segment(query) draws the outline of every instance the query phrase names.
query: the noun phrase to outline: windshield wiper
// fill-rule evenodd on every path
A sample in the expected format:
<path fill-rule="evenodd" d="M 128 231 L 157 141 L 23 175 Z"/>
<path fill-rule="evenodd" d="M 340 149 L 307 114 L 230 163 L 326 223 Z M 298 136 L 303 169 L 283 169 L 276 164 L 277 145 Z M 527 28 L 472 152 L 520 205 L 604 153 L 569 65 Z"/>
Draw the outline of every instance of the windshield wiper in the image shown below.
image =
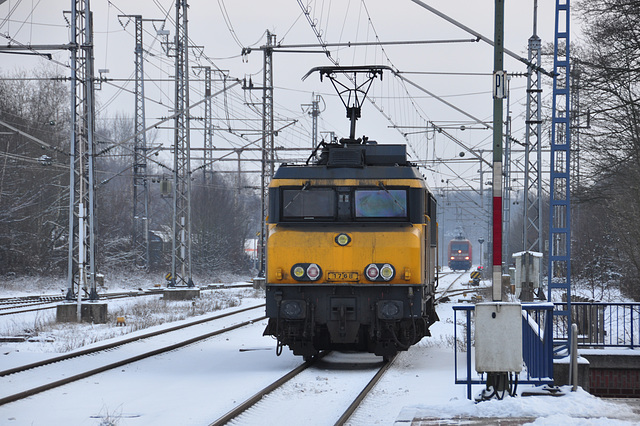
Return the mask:
<path fill-rule="evenodd" d="M 401 211 L 406 215 L 406 210 L 397 200 L 384 185 L 382 181 L 378 181 L 378 186 L 384 190 L 391 198 L 394 202 L 396 204 L 400 207 Z"/>
<path fill-rule="evenodd" d="M 310 182 L 308 181 L 306 182 L 305 182 L 301 189 L 289 202 L 285 207 L 284 205 L 283 211 L 286 211 L 289 206 L 298 198 L 300 194 L 304 191 L 310 186 Z"/>

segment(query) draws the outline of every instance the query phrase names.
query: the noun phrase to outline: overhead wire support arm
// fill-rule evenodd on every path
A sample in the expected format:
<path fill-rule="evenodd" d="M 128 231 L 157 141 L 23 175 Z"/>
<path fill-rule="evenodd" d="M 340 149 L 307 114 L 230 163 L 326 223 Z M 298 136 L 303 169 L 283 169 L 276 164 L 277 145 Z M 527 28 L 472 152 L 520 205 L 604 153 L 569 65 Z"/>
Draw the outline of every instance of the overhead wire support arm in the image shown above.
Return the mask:
<path fill-rule="evenodd" d="M 494 41 L 468 27 L 434 8 L 419 0 L 411 0 L 411 1 L 433 13 L 443 19 L 471 34 L 493 47 L 496 47 Z M 550 77 L 554 78 L 554 73 L 546 70 L 538 65 L 532 63 L 525 58 L 503 47 L 503 52 L 526 65 L 537 71 L 539 71 Z"/>
<path fill-rule="evenodd" d="M 403 81 L 443 103 L 453 109 L 459 112 L 469 118 L 473 120 L 478 124 L 482 125 L 488 130 L 494 128 L 485 122 L 481 119 L 474 116 L 470 114 L 458 107 L 447 101 L 441 97 L 426 89 L 414 82 L 401 75 L 402 73 L 398 71 L 395 71 L 394 74 Z"/>
<path fill-rule="evenodd" d="M 453 39 L 431 40 L 409 40 L 389 41 L 385 42 L 381 41 L 365 42 L 349 42 L 325 43 L 319 44 L 317 43 L 309 44 L 276 45 L 273 49 L 279 51 L 283 49 L 314 48 L 315 47 L 329 48 L 336 47 L 353 47 L 376 46 L 405 45 L 436 44 L 469 43 L 479 42 L 480 38 L 470 38 L 466 39 Z M 245 48 L 242 52 L 250 53 L 253 48 Z M 325 53 L 327 52 L 310 51 L 306 51 L 313 53 Z M 254 50 L 259 50 L 262 48 L 258 48 Z"/>
<path fill-rule="evenodd" d="M 254 145 L 263 140 L 261 136 L 260 138 L 250 142 L 238 148 L 213 148 L 216 150 L 229 150 L 230 152 L 219 157 L 214 159 L 210 160 L 210 163 L 204 163 L 192 170 L 192 173 L 194 173 L 209 166 L 217 161 L 220 161 L 233 154 L 235 154 L 239 151 L 250 151 L 255 150 L 260 151 L 264 151 L 264 148 L 248 148 L 253 145 Z M 285 129 L 297 123 L 297 120 L 294 120 L 289 123 L 278 128 L 272 132 L 276 134 Z M 274 150 L 277 151 L 289 151 L 308 150 L 303 148 L 289 148 L 275 147 Z M 251 161 L 261 161 L 256 159 Z"/>
<path fill-rule="evenodd" d="M 453 142 L 470 152 L 471 154 L 479 160 L 484 163 L 491 168 L 494 165 L 485 159 L 473 149 L 472 149 L 462 142 L 449 133 L 444 130 L 440 127 L 436 126 L 432 124 L 437 131 L 445 136 Z"/>
<path fill-rule="evenodd" d="M 42 56 L 50 60 L 54 59 L 50 53 L 41 53 L 42 50 L 48 51 L 63 50 L 72 50 L 78 47 L 72 43 L 62 44 L 51 44 L 39 45 L 23 44 L 12 39 L 9 35 L 3 34 L 3 36 L 11 42 L 12 41 L 17 44 L 8 44 L 4 46 L 0 46 L 0 53 Z"/>
<path fill-rule="evenodd" d="M 43 50 L 70 50 L 74 48 L 73 44 L 66 43 L 68 44 L 52 45 L 13 45 L 9 44 L 5 46 L 0 46 L 0 52 L 5 53 L 16 51 L 32 51 L 36 54 L 41 54 L 36 51 Z"/>
<path fill-rule="evenodd" d="M 72 155 L 68 152 L 64 151 L 45 142 L 29 134 L 24 132 L 13 126 L 9 124 L 4 121 L 0 120 L 0 125 L 5 127 L 18 134 L 42 146 L 43 150 L 45 148 L 58 152 L 67 156 Z"/>

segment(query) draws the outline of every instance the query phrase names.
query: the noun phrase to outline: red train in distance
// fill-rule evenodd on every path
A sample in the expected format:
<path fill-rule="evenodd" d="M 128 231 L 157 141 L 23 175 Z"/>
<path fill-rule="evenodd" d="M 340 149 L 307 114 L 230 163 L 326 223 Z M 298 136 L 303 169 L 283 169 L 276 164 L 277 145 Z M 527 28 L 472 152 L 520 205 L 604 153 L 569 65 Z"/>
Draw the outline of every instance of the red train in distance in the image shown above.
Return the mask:
<path fill-rule="evenodd" d="M 459 270 L 467 270 L 471 269 L 472 259 L 472 245 L 470 241 L 462 237 L 457 237 L 450 241 L 448 247 L 448 265 L 450 269 L 454 271 Z"/>

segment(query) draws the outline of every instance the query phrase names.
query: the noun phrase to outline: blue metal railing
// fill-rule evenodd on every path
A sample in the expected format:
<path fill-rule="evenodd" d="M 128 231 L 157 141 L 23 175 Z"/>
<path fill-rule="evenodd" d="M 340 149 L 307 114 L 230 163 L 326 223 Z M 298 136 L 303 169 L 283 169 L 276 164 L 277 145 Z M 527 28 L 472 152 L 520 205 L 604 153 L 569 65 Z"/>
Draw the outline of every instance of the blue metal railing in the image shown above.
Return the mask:
<path fill-rule="evenodd" d="M 551 315 L 553 311 L 567 311 L 567 303 L 533 303 L 522 305 L 523 360 L 526 367 L 519 375 L 518 382 L 524 384 L 553 384 L 553 358 L 554 342 L 567 341 L 569 325 L 564 317 Z M 640 302 L 616 303 L 591 302 L 571 302 L 571 317 L 578 330 L 578 347 L 600 348 L 611 347 L 640 348 Z M 471 384 L 486 384 L 484 377 L 479 375 L 477 379 L 472 378 L 473 361 L 472 356 L 473 339 L 472 335 L 473 325 L 472 321 L 475 305 L 454 305 L 454 340 L 456 344 L 454 357 L 455 363 L 455 384 L 467 384 L 467 397 L 471 399 Z M 459 377 L 458 362 L 459 349 L 465 353 L 465 377 Z M 465 320 L 462 324 L 464 331 L 464 338 L 458 340 L 458 327 L 457 316 L 458 312 L 464 312 Z"/>
<path fill-rule="evenodd" d="M 523 334 L 523 360 L 527 368 L 526 371 L 527 376 L 526 380 L 530 381 L 534 379 L 536 383 L 541 380 L 553 382 L 553 314 L 552 316 L 553 304 L 523 304 L 522 317 L 523 326 L 522 330 Z"/>
<path fill-rule="evenodd" d="M 578 327 L 578 347 L 590 347 L 597 348 L 604 347 L 617 347 L 636 348 L 640 347 L 640 303 L 635 302 L 621 303 L 589 302 L 571 302 L 572 317 L 573 321 Z M 567 339 L 569 325 L 564 321 L 557 321 L 561 318 L 556 318 L 554 325 L 554 339 L 559 340 Z M 555 303 L 555 310 L 567 310 L 567 303 Z"/>
<path fill-rule="evenodd" d="M 553 313 L 554 305 L 550 303 L 540 304 L 522 304 L 523 344 L 523 360 L 526 367 L 518 376 L 518 382 L 524 384 L 553 384 L 553 341 L 552 337 L 553 329 Z M 471 388 L 473 384 L 486 384 L 486 379 L 481 375 L 475 380 L 472 376 L 472 321 L 472 314 L 475 310 L 475 305 L 455 305 L 454 310 L 454 335 L 455 349 L 454 353 L 455 371 L 455 384 L 467 384 L 467 398 L 471 400 Z M 459 342 L 466 354 L 465 359 L 465 367 L 466 377 L 459 377 L 458 364 L 458 346 Z M 464 311 L 466 320 L 463 324 L 464 328 L 464 339 L 458 340 L 457 311 Z"/>

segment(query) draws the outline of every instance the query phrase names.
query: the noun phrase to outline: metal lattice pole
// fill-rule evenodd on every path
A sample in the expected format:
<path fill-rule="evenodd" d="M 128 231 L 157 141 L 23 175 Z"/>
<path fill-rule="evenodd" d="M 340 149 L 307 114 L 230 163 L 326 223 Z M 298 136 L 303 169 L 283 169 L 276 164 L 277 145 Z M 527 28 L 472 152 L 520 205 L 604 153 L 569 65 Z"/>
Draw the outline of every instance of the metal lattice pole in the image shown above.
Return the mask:
<path fill-rule="evenodd" d="M 320 95 L 316 95 L 314 94 L 312 102 L 312 108 L 310 113 L 312 117 L 312 149 L 315 149 L 318 145 L 318 118 L 320 114 L 319 103 L 320 105 Z"/>
<path fill-rule="evenodd" d="M 149 241 L 149 197 L 147 173 L 147 145 L 145 129 L 145 109 L 144 76 L 143 39 L 142 23 L 144 21 L 140 15 L 120 15 L 124 17 L 134 18 L 135 24 L 135 107 L 134 130 L 133 185 L 133 237 L 134 262 L 137 267 L 148 271 L 150 266 Z"/>
<path fill-rule="evenodd" d="M 525 140 L 526 138 L 525 158 L 524 196 L 523 247 L 523 251 L 531 251 L 542 252 L 542 229 L 541 222 L 542 218 L 541 187 L 542 182 L 541 175 L 542 154 L 541 133 L 542 118 L 541 113 L 541 73 L 540 69 L 541 61 L 541 40 L 537 35 L 537 0 L 534 0 L 534 7 L 533 34 L 528 40 L 528 59 L 529 63 L 527 77 L 527 99 Z"/>
<path fill-rule="evenodd" d="M 212 100 L 211 96 L 212 90 L 211 71 L 211 67 L 207 66 L 204 67 L 205 85 L 204 121 L 204 168 L 203 172 L 205 176 L 205 182 L 212 182 L 213 166 L 213 135 L 214 131 L 212 119 Z"/>
<path fill-rule="evenodd" d="M 174 122 L 174 162 L 173 185 L 173 229 L 171 285 L 180 285 L 185 284 L 190 287 L 194 286 L 191 271 L 191 208 L 190 204 L 191 190 L 190 145 L 189 110 L 189 94 L 188 51 L 189 47 L 187 10 L 188 10 L 187 0 L 176 0 L 176 32 L 174 41 L 175 49 L 175 99 L 174 108 L 176 115 Z"/>
<path fill-rule="evenodd" d="M 550 177 L 550 206 L 549 237 L 548 300 L 553 301 L 566 300 L 566 309 L 554 310 L 553 314 L 565 323 L 566 334 L 553 339 L 557 350 L 568 348 L 571 337 L 571 260 L 570 199 L 570 162 L 571 158 L 570 99 L 570 0 L 556 0 L 554 50 L 554 72 L 552 104 L 552 119 Z"/>
<path fill-rule="evenodd" d="M 69 223 L 68 270 L 68 283 L 67 300 L 73 300 L 76 296 L 80 301 L 82 289 L 89 294 L 91 300 L 98 300 L 95 277 L 95 244 L 94 231 L 95 227 L 94 166 L 94 110 L 92 17 L 88 0 L 74 0 L 71 6 L 71 112 L 71 141 Z"/>
<path fill-rule="evenodd" d="M 267 31 L 267 43 L 264 49 L 263 84 L 263 116 L 262 149 L 261 192 L 261 228 L 259 245 L 260 249 L 260 264 L 259 277 L 265 277 L 266 263 L 266 255 L 267 229 L 266 219 L 268 212 L 268 188 L 267 186 L 274 173 L 274 131 L 273 102 L 273 70 L 272 66 L 273 48 L 275 46 L 276 36 Z"/>

